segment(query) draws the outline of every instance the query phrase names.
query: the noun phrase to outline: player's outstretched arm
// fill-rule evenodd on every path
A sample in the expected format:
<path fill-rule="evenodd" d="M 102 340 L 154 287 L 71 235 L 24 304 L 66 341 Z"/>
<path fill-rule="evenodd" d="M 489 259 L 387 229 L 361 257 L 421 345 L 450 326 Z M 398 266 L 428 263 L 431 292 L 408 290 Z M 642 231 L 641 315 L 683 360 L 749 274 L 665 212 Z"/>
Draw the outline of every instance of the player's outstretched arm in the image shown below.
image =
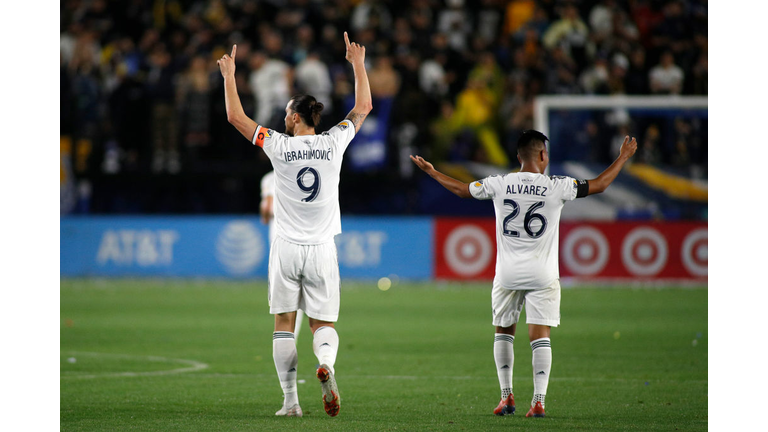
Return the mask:
<path fill-rule="evenodd" d="M 630 136 L 626 136 L 620 150 L 620 154 L 616 160 L 604 171 L 596 178 L 592 180 L 588 180 L 589 191 L 589 195 L 601 193 L 607 189 L 608 187 L 614 180 L 625 164 L 635 152 L 637 148 L 637 143 L 634 137 L 630 140 Z"/>
<path fill-rule="evenodd" d="M 365 58 L 365 47 L 356 43 L 350 43 L 347 32 L 344 32 L 344 38 L 346 46 L 346 59 L 352 64 L 355 78 L 355 105 L 346 118 L 354 124 L 356 134 L 359 130 L 363 122 L 372 109 L 372 99 L 370 87 L 364 62 Z"/>
<path fill-rule="evenodd" d="M 225 84 L 225 102 L 228 121 L 244 136 L 249 140 L 252 139 L 258 125 L 246 115 L 242 107 L 237 91 L 235 79 L 235 67 L 236 45 L 233 45 L 231 55 L 225 55 L 217 61 Z"/>
<path fill-rule="evenodd" d="M 436 170 L 431 163 L 427 161 L 420 156 L 416 156 L 410 155 L 411 160 L 422 170 L 436 180 L 449 191 L 462 198 L 471 198 L 472 196 L 469 191 L 469 184 L 460 181 L 444 174 Z"/>

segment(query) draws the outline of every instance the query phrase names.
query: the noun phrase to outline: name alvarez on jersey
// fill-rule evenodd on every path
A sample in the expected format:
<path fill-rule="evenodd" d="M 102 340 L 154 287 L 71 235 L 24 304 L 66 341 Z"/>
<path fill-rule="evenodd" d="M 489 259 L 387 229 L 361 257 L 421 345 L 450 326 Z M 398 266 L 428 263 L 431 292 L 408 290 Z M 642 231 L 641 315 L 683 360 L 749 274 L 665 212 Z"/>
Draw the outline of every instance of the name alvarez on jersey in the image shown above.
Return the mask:
<path fill-rule="evenodd" d="M 507 185 L 506 194 L 516 195 L 517 194 L 527 194 L 545 197 L 547 196 L 546 193 L 548 187 L 544 186 L 534 185 L 522 185 L 518 184 L 516 185 Z"/>

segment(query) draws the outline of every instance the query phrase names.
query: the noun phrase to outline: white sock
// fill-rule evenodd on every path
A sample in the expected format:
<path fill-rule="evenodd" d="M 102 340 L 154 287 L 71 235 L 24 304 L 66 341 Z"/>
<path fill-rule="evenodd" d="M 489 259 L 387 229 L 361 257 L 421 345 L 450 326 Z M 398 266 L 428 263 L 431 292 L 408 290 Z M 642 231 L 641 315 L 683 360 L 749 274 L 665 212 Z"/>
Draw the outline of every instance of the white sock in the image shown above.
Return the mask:
<path fill-rule="evenodd" d="M 324 326 L 319 328 L 314 332 L 313 347 L 314 352 L 318 360 L 319 364 L 327 364 L 335 375 L 334 365 L 337 355 L 339 344 L 339 337 L 334 327 Z"/>
<path fill-rule="evenodd" d="M 552 361 L 552 354 L 550 338 L 541 338 L 531 342 L 532 354 L 533 375 L 534 387 L 534 395 L 531 406 L 533 406 L 537 400 L 542 403 L 542 408 L 545 405 L 544 400 L 547 390 Z"/>
<path fill-rule="evenodd" d="M 512 394 L 513 383 L 512 378 L 513 374 L 514 354 L 513 346 L 514 336 L 500 333 L 496 333 L 494 340 L 494 356 L 501 392 L 501 398 L 506 399 L 509 394 Z"/>
<path fill-rule="evenodd" d="M 290 332 L 278 331 L 273 332 L 273 357 L 281 387 L 282 387 L 284 395 L 284 406 L 289 407 L 298 403 L 297 382 L 297 373 L 298 357 L 295 342 L 294 334 Z"/>

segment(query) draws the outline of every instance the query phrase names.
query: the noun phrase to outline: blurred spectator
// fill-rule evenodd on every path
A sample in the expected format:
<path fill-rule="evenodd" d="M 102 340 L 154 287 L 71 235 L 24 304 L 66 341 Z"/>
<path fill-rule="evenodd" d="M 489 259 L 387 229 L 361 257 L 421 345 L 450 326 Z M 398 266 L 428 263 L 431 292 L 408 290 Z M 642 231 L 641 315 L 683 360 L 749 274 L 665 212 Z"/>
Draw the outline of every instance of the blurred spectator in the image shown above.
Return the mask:
<path fill-rule="evenodd" d="M 447 9 L 443 9 L 438 13 L 437 26 L 437 30 L 442 33 L 447 35 L 449 46 L 458 51 L 463 51 L 468 48 L 467 40 L 472 31 L 472 21 L 468 12 L 464 7 L 464 0 L 446 0 Z"/>
<path fill-rule="evenodd" d="M 648 83 L 648 75 L 646 65 L 646 58 L 644 49 L 638 46 L 630 53 L 629 69 L 627 70 L 626 83 L 626 90 L 627 94 L 637 95 L 642 94 L 647 94 L 649 90 Z"/>
<path fill-rule="evenodd" d="M 387 29 L 392 27 L 392 17 L 388 9 L 380 2 L 368 0 L 363 0 L 354 8 L 350 16 L 349 22 L 353 31 L 360 31 L 366 29 Z M 360 40 L 356 38 L 354 40 Z"/>
<path fill-rule="evenodd" d="M 313 95 L 320 102 L 324 104 L 325 108 L 330 112 L 333 108 L 333 102 L 331 97 L 332 87 L 329 70 L 326 64 L 321 61 L 318 52 L 310 51 L 305 59 L 296 66 L 295 73 L 295 78 L 297 89 L 300 92 Z"/>
<path fill-rule="evenodd" d="M 264 51 L 255 51 L 250 58 L 249 65 L 252 72 L 249 78 L 249 85 L 255 97 L 256 112 L 254 118 L 255 123 L 279 127 L 282 123 L 286 103 L 290 98 L 291 79 L 289 65 L 281 60 L 268 58 Z"/>
<path fill-rule="evenodd" d="M 180 114 L 181 136 L 185 147 L 189 150 L 208 145 L 210 141 L 210 134 L 211 78 L 210 61 L 202 56 L 194 56 L 188 68 L 180 78 L 177 89 L 177 98 Z"/>
<path fill-rule="evenodd" d="M 550 56 L 546 73 L 547 87 L 547 92 L 555 94 L 576 94 L 580 92 L 577 80 L 578 67 L 574 60 L 569 57 L 561 47 L 554 47 L 550 52 Z"/>
<path fill-rule="evenodd" d="M 452 104 L 446 100 L 441 103 L 439 110 L 439 115 L 434 119 L 430 125 L 430 131 L 433 137 L 433 144 L 426 154 L 430 154 L 432 159 L 438 162 L 442 162 L 448 160 L 457 130 L 456 124 L 454 120 L 454 110 Z"/>
<path fill-rule="evenodd" d="M 492 91 L 488 82 L 484 80 L 482 75 L 478 74 L 469 79 L 467 86 L 458 96 L 453 119 L 457 128 L 471 130 L 480 144 L 479 151 L 476 156 L 476 160 L 500 166 L 507 166 L 509 162 L 506 152 L 502 148 L 499 138 L 494 126 L 495 112 L 498 105 L 498 96 Z"/>
<path fill-rule="evenodd" d="M 582 130 L 578 131 L 575 135 L 571 145 L 566 147 L 566 159 L 590 162 L 598 162 L 597 157 L 603 140 L 600 134 L 600 127 L 593 121 L 587 121 Z"/>
<path fill-rule="evenodd" d="M 692 94 L 703 95 L 708 94 L 708 54 L 705 52 L 700 55 L 697 62 L 694 67 L 692 73 Z"/>
<path fill-rule="evenodd" d="M 374 67 L 369 70 L 368 74 L 371 91 L 374 100 L 378 98 L 392 98 L 398 93 L 400 86 L 400 78 L 398 73 L 393 67 L 391 58 L 387 56 L 380 56 L 374 60 Z"/>
<path fill-rule="evenodd" d="M 507 3 L 505 12 L 504 35 L 509 36 L 515 34 L 534 16 L 534 12 L 537 6 L 535 0 L 512 0 Z"/>
<path fill-rule="evenodd" d="M 617 52 L 612 59 L 610 69 L 610 73 L 607 84 L 609 93 L 612 94 L 627 94 L 626 86 L 627 72 L 629 68 L 629 61 L 624 54 Z"/>
<path fill-rule="evenodd" d="M 675 125 L 675 141 L 673 154 L 671 162 L 674 166 L 685 168 L 689 166 L 691 162 L 690 155 L 688 149 L 692 133 L 691 125 L 682 118 L 676 118 L 674 123 Z"/>
<path fill-rule="evenodd" d="M 588 39 L 589 31 L 588 27 L 580 17 L 576 6 L 570 3 L 567 3 L 561 7 L 561 19 L 555 22 L 550 26 L 542 37 L 543 45 L 548 49 L 552 50 L 558 47 L 562 49 L 564 54 L 572 58 L 575 62 L 577 67 L 583 67 L 586 61 L 586 47 Z"/>
<path fill-rule="evenodd" d="M 673 54 L 669 51 L 663 53 L 659 64 L 651 69 L 649 73 L 649 82 L 651 92 L 655 94 L 680 94 L 682 89 L 684 74 L 683 70 L 675 64 Z"/>
<path fill-rule="evenodd" d="M 613 17 L 616 6 L 614 0 L 602 0 L 593 6 L 589 13 L 588 19 L 592 38 L 595 42 L 599 44 L 603 41 L 611 36 L 614 30 L 613 25 L 614 21 Z"/>
<path fill-rule="evenodd" d="M 423 62 L 420 67 L 419 72 L 419 82 L 421 90 L 426 94 L 435 99 L 439 99 L 447 96 L 449 89 L 449 77 L 446 69 L 447 57 L 445 53 L 436 53 L 434 57 Z"/>
<path fill-rule="evenodd" d="M 663 158 L 662 152 L 660 145 L 661 134 L 658 126 L 654 124 L 650 124 L 646 130 L 639 146 L 636 161 L 647 164 L 656 165 L 662 162 Z"/>
<path fill-rule="evenodd" d="M 152 170 L 157 173 L 166 170 L 170 173 L 175 174 L 179 172 L 181 168 L 178 150 L 178 134 L 176 117 L 174 79 L 176 72 L 171 61 L 171 56 L 163 44 L 157 44 L 148 58 L 149 69 L 147 75 L 147 94 L 151 102 L 151 119 L 153 151 Z"/>
<path fill-rule="evenodd" d="M 509 80 L 511 89 L 507 92 L 499 110 L 499 120 L 501 124 L 504 135 L 503 141 L 506 152 L 512 161 L 516 161 L 516 143 L 518 138 L 523 131 L 533 127 L 533 102 L 524 79 L 518 78 L 513 78 Z"/>
<path fill-rule="evenodd" d="M 681 2 L 676 0 L 672 0 L 665 3 L 663 7 L 663 18 L 653 30 L 651 40 L 656 51 L 666 50 L 670 51 L 680 59 L 686 50 L 690 47 L 692 42 L 690 38 L 686 37 L 690 30 L 688 26 L 687 18 L 684 14 L 683 6 Z"/>
<path fill-rule="evenodd" d="M 502 16 L 503 12 L 500 0 L 481 0 L 479 10 L 475 11 L 476 17 L 476 21 L 474 26 L 477 30 L 477 34 L 488 43 L 493 43 L 496 39 L 502 23 Z"/>
<path fill-rule="evenodd" d="M 584 71 L 579 78 L 579 81 L 584 92 L 588 94 L 609 94 L 609 89 L 608 85 L 609 77 L 609 70 L 607 58 L 600 56 L 594 60 L 593 66 Z"/>

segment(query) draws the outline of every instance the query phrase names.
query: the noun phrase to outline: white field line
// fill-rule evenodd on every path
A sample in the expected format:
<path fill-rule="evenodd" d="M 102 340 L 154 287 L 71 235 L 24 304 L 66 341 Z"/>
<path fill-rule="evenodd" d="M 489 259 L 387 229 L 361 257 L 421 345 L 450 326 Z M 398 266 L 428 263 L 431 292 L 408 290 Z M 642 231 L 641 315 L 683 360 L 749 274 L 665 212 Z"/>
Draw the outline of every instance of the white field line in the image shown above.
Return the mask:
<path fill-rule="evenodd" d="M 476 380 L 480 381 L 497 379 L 497 376 L 418 376 L 396 375 L 369 375 L 341 374 L 342 379 L 380 380 L 453 380 L 457 381 L 466 380 Z M 577 382 L 604 382 L 627 383 L 684 383 L 707 384 L 709 380 L 700 380 L 690 379 L 682 380 L 660 379 L 626 378 L 563 377 L 550 377 L 550 381 Z M 269 379 L 274 379 L 275 374 L 231 374 L 204 373 L 194 375 L 200 378 L 230 378 L 263 377 Z"/>
<path fill-rule="evenodd" d="M 134 359 L 162 363 L 179 363 L 189 366 L 175 369 L 158 371 L 101 373 L 93 374 L 63 374 L 59 376 L 62 378 L 68 378 L 87 379 L 112 377 L 158 376 L 185 373 L 206 369 L 210 366 L 208 364 L 192 360 L 168 358 L 156 356 L 149 356 L 122 354 L 118 354 L 91 352 L 70 351 L 66 354 L 75 357 L 79 356 L 109 358 Z"/>

